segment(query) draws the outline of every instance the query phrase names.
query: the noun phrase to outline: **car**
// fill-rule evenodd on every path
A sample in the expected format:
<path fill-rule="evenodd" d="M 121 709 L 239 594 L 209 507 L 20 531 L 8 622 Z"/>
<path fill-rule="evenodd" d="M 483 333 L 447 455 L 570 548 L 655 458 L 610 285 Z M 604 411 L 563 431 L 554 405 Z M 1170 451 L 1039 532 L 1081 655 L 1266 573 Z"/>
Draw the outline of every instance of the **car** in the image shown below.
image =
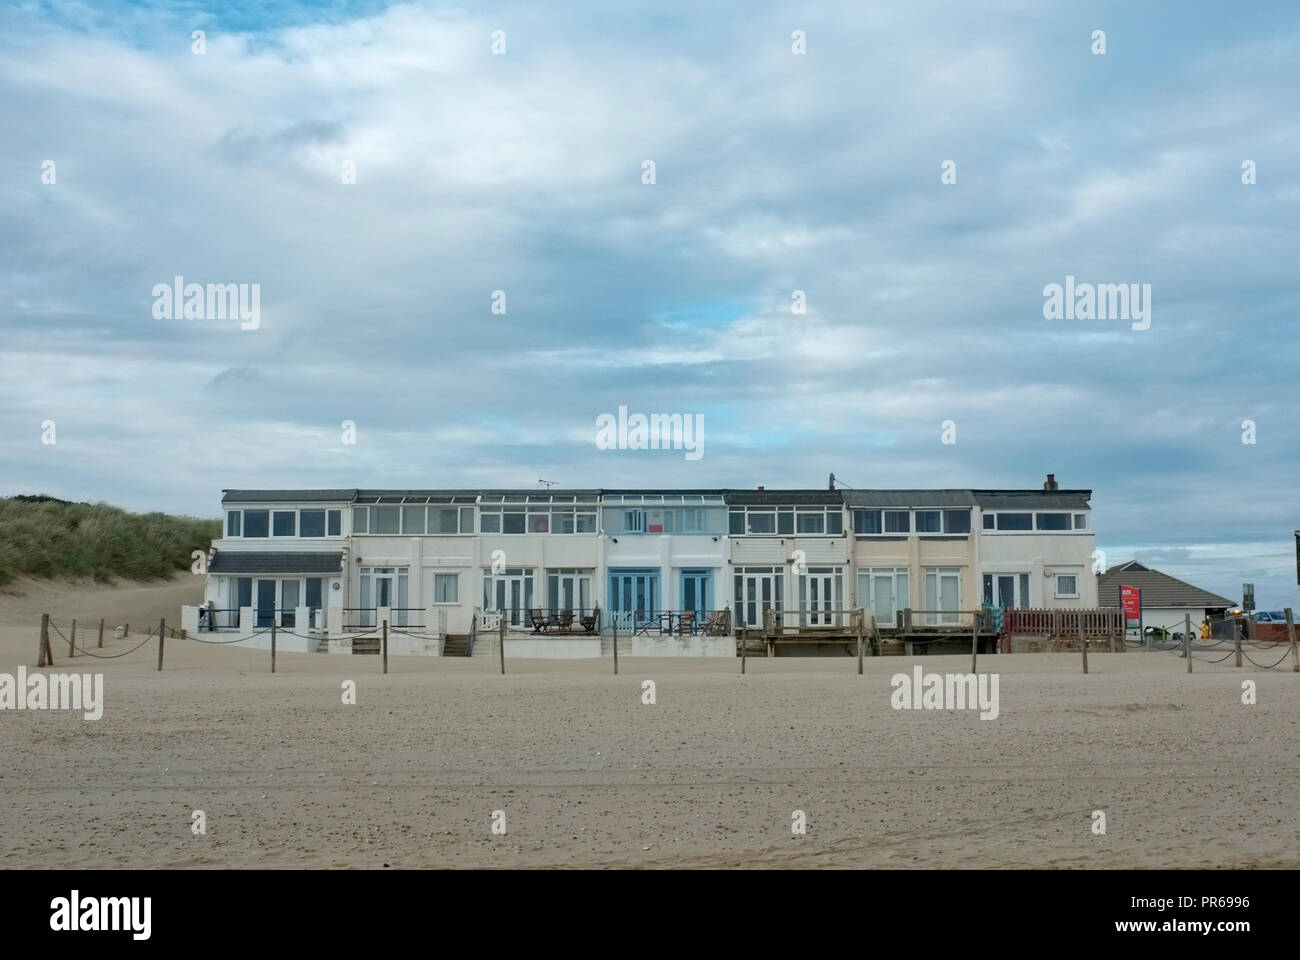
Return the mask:
<path fill-rule="evenodd" d="M 1251 614 L 1251 619 L 1257 622 L 1266 623 L 1280 623 L 1285 622 L 1285 616 L 1283 611 L 1256 611 Z"/>

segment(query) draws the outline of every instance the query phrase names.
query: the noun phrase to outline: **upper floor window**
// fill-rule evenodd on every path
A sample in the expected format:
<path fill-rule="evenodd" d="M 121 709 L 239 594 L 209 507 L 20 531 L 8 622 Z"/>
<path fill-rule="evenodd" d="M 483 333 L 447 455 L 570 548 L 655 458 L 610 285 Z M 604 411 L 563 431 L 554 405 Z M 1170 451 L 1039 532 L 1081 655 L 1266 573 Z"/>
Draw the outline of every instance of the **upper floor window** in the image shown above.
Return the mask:
<path fill-rule="evenodd" d="M 304 509 L 236 509 L 227 511 L 226 537 L 258 538 L 275 537 L 323 538 L 327 536 L 336 537 L 341 535 L 341 509 L 308 508 Z"/>
<path fill-rule="evenodd" d="M 521 534 L 527 533 L 540 534 L 579 534 L 596 532 L 596 504 L 575 504 L 570 501 L 567 506 L 514 503 L 497 505 L 485 505 L 480 508 L 480 528 L 483 533 Z"/>
<path fill-rule="evenodd" d="M 910 510 L 855 509 L 853 513 L 854 533 L 861 535 L 892 534 L 906 534 L 911 533 L 936 535 L 949 534 L 953 535 L 969 533 L 971 528 L 970 512 L 969 508 L 957 509 L 928 509 Z"/>
<path fill-rule="evenodd" d="M 734 507 L 730 509 L 728 530 L 731 535 L 840 535 L 843 531 L 843 515 L 840 506 L 790 507 L 780 507 L 754 506 L 750 507 Z"/>
<path fill-rule="evenodd" d="M 1065 512 L 990 511 L 982 515 L 982 526 L 984 530 L 1023 532 L 1033 531 L 1048 532 L 1065 532 L 1073 530 L 1078 531 L 1087 529 L 1087 514 L 1082 513 L 1074 514 Z"/>

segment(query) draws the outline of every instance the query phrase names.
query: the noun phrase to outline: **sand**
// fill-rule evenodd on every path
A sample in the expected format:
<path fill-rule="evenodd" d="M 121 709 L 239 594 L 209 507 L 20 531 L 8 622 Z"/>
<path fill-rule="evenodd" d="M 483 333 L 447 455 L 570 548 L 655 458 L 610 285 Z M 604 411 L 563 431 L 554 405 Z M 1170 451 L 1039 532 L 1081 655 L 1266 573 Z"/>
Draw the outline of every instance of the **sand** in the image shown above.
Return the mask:
<path fill-rule="evenodd" d="M 116 661 L 71 660 L 74 669 L 104 672 L 107 703 L 100 722 L 63 712 L 0 711 L 0 865 L 8 867 L 967 867 L 1297 867 L 1300 855 L 1300 674 L 1198 663 L 1191 677 L 1175 653 L 1092 654 L 1084 677 L 1076 655 L 987 656 L 980 668 L 1000 674 L 1000 718 L 988 722 L 972 711 L 897 711 L 890 707 L 890 676 L 919 662 L 927 671 L 964 672 L 969 657 L 868 658 L 862 678 L 853 659 L 751 659 L 744 677 L 737 661 L 621 659 L 618 677 L 609 661 L 514 661 L 503 678 L 494 659 L 390 658 L 390 675 L 381 675 L 378 657 L 279 654 L 277 675 L 270 675 L 268 653 L 167 641 L 165 671 L 157 673 L 154 644 Z M 33 663 L 39 606 L 89 617 L 108 609 L 150 619 L 195 584 L 181 578 L 160 588 L 72 589 L 47 586 L 43 596 L 0 596 L 0 672 Z M 1258 682 L 1258 704 L 1241 704 L 1242 679 Z M 207 835 L 190 831 L 194 808 L 206 813 Z M 357 704 L 340 702 L 344 680 L 356 681 Z M 807 834 L 791 834 L 794 810 L 807 813 Z M 642 704 L 642 681 L 656 683 L 657 704 Z M 506 835 L 490 833 L 495 810 L 506 812 Z M 1105 836 L 1091 832 L 1093 810 L 1107 815 Z M 128 649 L 134 639 L 106 642 L 105 653 Z M 69 669 L 56 639 L 57 670 Z"/>

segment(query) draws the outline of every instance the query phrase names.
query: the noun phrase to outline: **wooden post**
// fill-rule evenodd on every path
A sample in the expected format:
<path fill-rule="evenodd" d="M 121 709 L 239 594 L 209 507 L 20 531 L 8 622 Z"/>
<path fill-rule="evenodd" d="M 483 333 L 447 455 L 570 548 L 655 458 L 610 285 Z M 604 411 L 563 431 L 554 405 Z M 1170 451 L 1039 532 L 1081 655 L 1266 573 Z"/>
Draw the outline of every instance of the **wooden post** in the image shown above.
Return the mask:
<path fill-rule="evenodd" d="M 129 637 L 129 621 L 124 627 L 124 631 L 123 638 Z"/>
<path fill-rule="evenodd" d="M 857 671 L 859 675 L 863 675 L 864 669 L 863 656 L 865 617 L 865 611 L 862 607 L 857 610 L 856 626 L 857 648 Z"/>
<path fill-rule="evenodd" d="M 276 666 L 277 630 L 277 624 L 273 613 L 271 628 L 271 672 L 275 674 Z"/>
<path fill-rule="evenodd" d="M 500 671 L 501 675 L 505 675 L 504 644 L 506 633 L 506 611 L 502 610 L 500 618 L 498 633 L 498 640 L 500 664 Z"/>
<path fill-rule="evenodd" d="M 384 619 L 382 625 L 382 672 L 387 675 L 388 669 L 388 634 L 389 624 L 387 619 Z M 273 639 L 274 637 L 274 628 L 273 630 Z"/>
<path fill-rule="evenodd" d="M 614 673 L 618 675 L 618 651 L 617 647 L 618 643 L 617 616 L 612 619 L 613 638 L 612 642 L 613 650 L 613 655 Z"/>
<path fill-rule="evenodd" d="M 1293 664 L 1293 672 L 1300 672 L 1300 658 L 1297 657 L 1297 647 L 1295 625 L 1291 608 L 1286 608 L 1284 612 L 1287 620 L 1289 640 Z"/>
<path fill-rule="evenodd" d="M 164 644 L 165 628 L 165 618 L 160 619 L 158 642 L 158 649 L 157 670 L 161 671 L 163 667 Z"/>
<path fill-rule="evenodd" d="M 979 632 L 980 620 L 979 612 L 976 611 L 973 616 L 972 640 L 971 661 L 971 675 L 976 674 L 977 670 L 978 636 Z"/>
<path fill-rule="evenodd" d="M 1081 650 L 1082 664 L 1082 671 L 1085 676 L 1088 672 L 1087 647 L 1087 638 L 1084 626 L 1084 621 L 1081 613 L 1078 618 L 1078 630 Z"/>
<path fill-rule="evenodd" d="M 742 675 L 746 673 L 747 662 L 747 638 L 742 638 L 742 629 L 738 624 L 736 631 L 736 635 L 740 638 L 741 646 Z"/>
<path fill-rule="evenodd" d="M 1193 669 L 1192 666 L 1192 659 L 1190 655 L 1190 631 L 1191 627 L 1190 620 L 1190 614 L 1185 614 L 1184 645 L 1184 649 L 1183 656 L 1187 658 L 1187 672 L 1191 673 Z"/>
<path fill-rule="evenodd" d="M 105 621 L 102 617 L 99 623 L 97 647 L 102 647 L 103 643 Z"/>
<path fill-rule="evenodd" d="M 49 653 L 49 613 L 43 613 L 41 620 L 37 665 L 39 667 L 52 666 L 53 662 L 52 657 Z M 25 693 L 20 693 L 20 695 L 25 695 Z"/>
<path fill-rule="evenodd" d="M 75 654 L 76 621 L 74 618 L 71 622 L 69 641 L 69 657 L 72 658 Z"/>
<path fill-rule="evenodd" d="M 1234 616 L 1235 658 L 1235 667 L 1242 667 L 1242 656 L 1241 635 L 1240 622 Z"/>

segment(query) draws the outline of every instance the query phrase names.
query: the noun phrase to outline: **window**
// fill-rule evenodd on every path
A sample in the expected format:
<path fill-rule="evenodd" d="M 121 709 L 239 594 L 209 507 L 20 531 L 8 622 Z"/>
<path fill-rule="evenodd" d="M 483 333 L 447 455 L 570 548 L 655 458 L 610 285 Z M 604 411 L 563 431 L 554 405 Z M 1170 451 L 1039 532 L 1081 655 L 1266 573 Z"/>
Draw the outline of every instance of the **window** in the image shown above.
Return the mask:
<path fill-rule="evenodd" d="M 997 513 L 997 530 L 1032 531 L 1032 513 Z"/>
<path fill-rule="evenodd" d="M 237 537 L 241 536 L 241 511 L 227 511 L 227 517 L 226 536 L 231 537 Z"/>
<path fill-rule="evenodd" d="M 395 506 L 376 506 L 371 508 L 371 534 L 398 534 L 400 530 L 400 508 Z"/>
<path fill-rule="evenodd" d="M 945 532 L 951 534 L 968 534 L 971 529 L 971 516 L 969 508 L 958 510 L 943 510 Z"/>
<path fill-rule="evenodd" d="M 400 508 L 402 534 L 407 535 L 422 535 L 426 533 L 425 516 L 426 511 L 424 506 L 404 506 Z"/>
<path fill-rule="evenodd" d="M 1077 530 L 1082 530 L 1087 528 L 1087 515 L 1082 513 L 1073 514 L 1073 527 Z"/>
<path fill-rule="evenodd" d="M 297 526 L 296 522 L 297 518 L 296 511 L 272 511 L 273 535 L 277 537 L 292 537 L 296 535 Z"/>
<path fill-rule="evenodd" d="M 926 568 L 925 573 L 925 592 L 926 622 L 931 625 L 946 624 L 955 624 L 959 622 L 960 598 L 960 572 L 958 568 Z"/>
<path fill-rule="evenodd" d="M 645 528 L 645 514 L 644 510 L 638 509 L 628 509 L 622 511 L 622 531 L 635 533 L 644 532 Z"/>
<path fill-rule="evenodd" d="M 428 510 L 427 525 L 426 529 L 429 534 L 458 534 L 460 522 L 461 511 L 455 507 L 438 507 L 430 506 Z"/>
<path fill-rule="evenodd" d="M 986 530 L 991 530 L 995 529 L 995 515 L 991 513 L 986 513 L 982 515 L 982 528 Z"/>
<path fill-rule="evenodd" d="M 751 511 L 747 513 L 748 523 L 748 534 L 771 534 L 776 532 L 775 521 L 775 514 L 771 512 L 759 512 Z"/>
<path fill-rule="evenodd" d="M 474 507 L 459 507 L 460 516 L 459 521 L 459 533 L 472 534 L 474 531 Z"/>
<path fill-rule="evenodd" d="M 1078 597 L 1077 580 L 1076 575 L 1070 575 L 1058 574 L 1055 579 L 1056 584 L 1055 597 Z"/>
<path fill-rule="evenodd" d="M 795 528 L 795 516 L 793 510 L 783 509 L 778 511 L 777 516 L 777 532 L 782 535 L 793 535 Z"/>
<path fill-rule="evenodd" d="M 731 510 L 729 516 L 729 526 L 728 530 L 730 535 L 743 535 L 745 532 L 745 511 L 743 510 Z"/>
<path fill-rule="evenodd" d="M 333 509 L 327 511 L 327 535 L 331 537 L 336 537 L 341 536 L 341 509 Z"/>
<path fill-rule="evenodd" d="M 1036 518 L 1037 530 L 1070 530 L 1071 514 L 1064 513 L 1037 513 Z"/>
<path fill-rule="evenodd" d="M 910 512 L 906 510 L 885 510 L 884 515 L 884 533 L 910 533 Z"/>
<path fill-rule="evenodd" d="M 499 512 L 485 511 L 480 516 L 481 533 L 501 533 L 501 515 Z"/>
<path fill-rule="evenodd" d="M 796 529 L 799 534 L 821 534 L 825 532 L 825 514 L 822 510 L 815 513 L 799 512 L 796 517 Z"/>
<path fill-rule="evenodd" d="M 434 604 L 441 604 L 446 603 L 453 604 L 458 603 L 458 587 L 459 575 L 454 573 L 435 573 L 434 578 Z"/>
<path fill-rule="evenodd" d="M 299 519 L 299 536 L 304 537 L 325 537 L 325 510 L 300 510 Z"/>
<path fill-rule="evenodd" d="M 368 533 L 368 508 L 362 506 L 352 507 L 352 530 L 354 534 L 363 534 Z"/>
<path fill-rule="evenodd" d="M 837 508 L 829 508 L 826 513 L 826 534 L 839 535 L 843 533 L 843 513 L 841 509 Z"/>
<path fill-rule="evenodd" d="M 264 538 L 269 536 L 269 510 L 244 510 L 243 515 L 244 538 Z"/>
<path fill-rule="evenodd" d="M 594 510 L 578 511 L 575 516 L 575 533 L 596 533 L 596 514 Z"/>
<path fill-rule="evenodd" d="M 919 510 L 915 512 L 916 533 L 942 533 L 942 513 L 937 510 Z"/>
<path fill-rule="evenodd" d="M 907 568 L 872 568 L 858 571 L 858 605 L 872 608 L 878 626 L 889 628 L 896 626 L 898 612 L 910 606 L 909 589 L 909 576 Z"/>
<path fill-rule="evenodd" d="M 529 533 L 548 533 L 550 528 L 550 513 L 548 509 L 543 511 L 529 511 L 527 517 L 527 525 Z"/>
<path fill-rule="evenodd" d="M 882 532 L 882 512 L 878 510 L 853 510 L 853 528 L 855 534 L 878 534 Z"/>
<path fill-rule="evenodd" d="M 502 532 L 506 534 L 523 534 L 525 531 L 525 513 L 522 511 L 504 511 L 502 515 Z"/>

